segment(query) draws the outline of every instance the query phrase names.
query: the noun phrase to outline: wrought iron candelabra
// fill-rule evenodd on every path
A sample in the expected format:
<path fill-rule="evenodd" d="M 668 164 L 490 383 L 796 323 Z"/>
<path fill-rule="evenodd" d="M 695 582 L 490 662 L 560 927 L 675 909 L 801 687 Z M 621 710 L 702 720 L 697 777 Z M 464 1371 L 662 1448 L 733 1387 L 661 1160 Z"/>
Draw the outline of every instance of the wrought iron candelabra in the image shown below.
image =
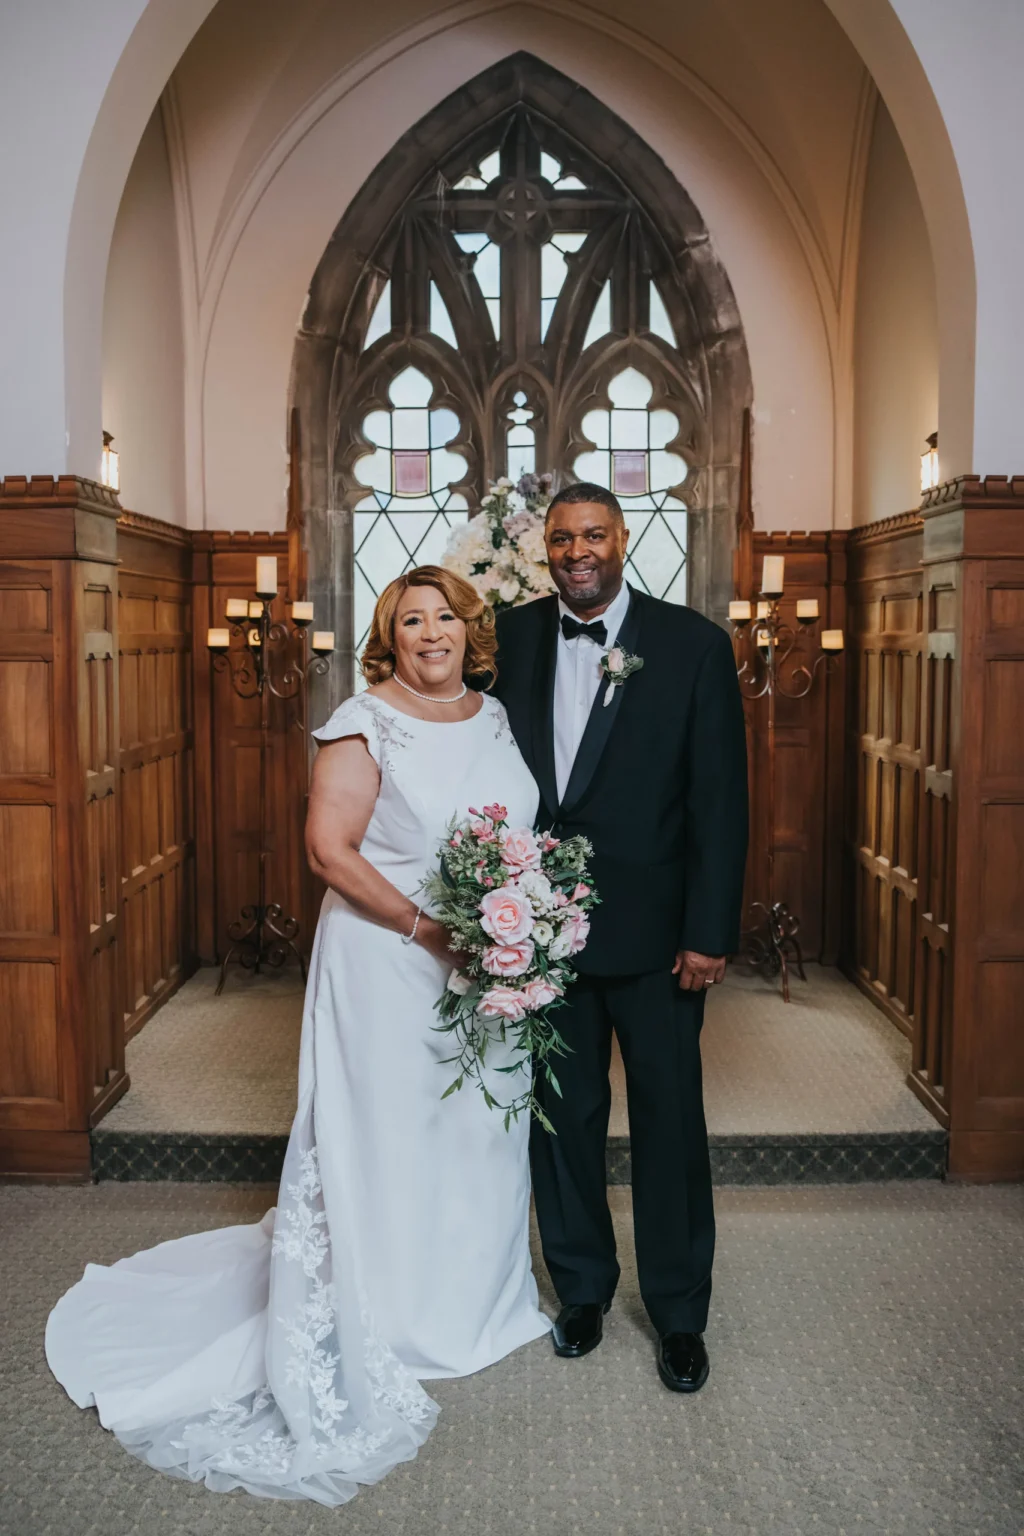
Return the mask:
<path fill-rule="evenodd" d="M 272 604 L 277 594 L 276 556 L 258 557 L 255 599 L 228 599 L 226 613 L 228 628 L 209 629 L 207 642 L 215 669 L 227 673 L 234 691 L 239 697 L 260 699 L 258 806 L 258 890 L 256 903 L 243 906 L 239 915 L 228 926 L 229 947 L 223 959 L 216 994 L 222 992 L 228 967 L 233 961 L 257 973 L 264 967 L 280 968 L 292 956 L 298 960 L 305 981 L 305 963 L 296 942 L 300 929 L 299 919 L 287 914 L 278 902 L 267 900 L 267 783 L 270 746 L 270 699 L 300 700 L 300 725 L 305 736 L 306 691 L 312 678 L 328 673 L 335 636 L 329 632 L 313 631 L 310 643 L 312 656 L 307 655 L 308 632 L 313 619 L 313 603 L 296 602 L 291 605 L 291 626 L 272 617 Z M 232 646 L 232 637 L 243 642 Z"/>
<path fill-rule="evenodd" d="M 844 645 L 842 630 L 827 630 L 815 635 L 819 619 L 817 598 L 797 600 L 796 630 L 780 616 L 784 561 L 783 556 L 766 556 L 762 581 L 762 597 L 754 609 L 748 600 L 730 602 L 729 617 L 734 627 L 736 648 L 749 652 L 737 668 L 742 695 L 749 700 L 767 699 L 767 900 L 753 902 L 754 923 L 743 933 L 742 959 L 753 969 L 772 979 L 781 974 L 784 1001 L 789 1002 L 789 963 L 792 956 L 800 979 L 806 980 L 798 937 L 799 919 L 775 893 L 776 700 L 780 696 L 798 701 L 810 694 L 820 669 L 829 669 Z M 805 647 L 813 637 L 818 653 L 812 658 Z"/>

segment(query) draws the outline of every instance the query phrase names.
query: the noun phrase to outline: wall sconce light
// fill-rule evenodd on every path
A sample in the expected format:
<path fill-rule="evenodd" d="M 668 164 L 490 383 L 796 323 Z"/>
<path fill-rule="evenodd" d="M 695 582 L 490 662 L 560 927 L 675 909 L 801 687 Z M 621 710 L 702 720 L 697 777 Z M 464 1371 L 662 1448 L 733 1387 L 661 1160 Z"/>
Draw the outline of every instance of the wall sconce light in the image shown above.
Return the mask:
<path fill-rule="evenodd" d="M 938 439 L 938 432 L 933 432 L 926 440 L 928 446 L 926 450 L 921 456 L 921 492 L 925 493 L 939 484 Z"/>
<path fill-rule="evenodd" d="M 101 460 L 101 479 L 103 484 L 116 492 L 120 491 L 119 470 L 119 453 L 112 447 L 113 435 L 103 430 L 103 446 Z"/>

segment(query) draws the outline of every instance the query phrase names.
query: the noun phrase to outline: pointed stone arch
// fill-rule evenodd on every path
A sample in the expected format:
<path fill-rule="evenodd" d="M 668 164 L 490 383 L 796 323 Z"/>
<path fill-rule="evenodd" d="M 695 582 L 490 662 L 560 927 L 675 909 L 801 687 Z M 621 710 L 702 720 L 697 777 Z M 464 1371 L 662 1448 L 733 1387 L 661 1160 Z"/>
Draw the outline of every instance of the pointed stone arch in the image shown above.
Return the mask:
<path fill-rule="evenodd" d="M 505 472 L 505 426 L 518 394 L 526 393 L 537 444 L 537 467 L 571 479 L 576 457 L 594 446 L 582 426 L 610 407 L 608 385 L 625 370 L 639 370 L 652 384 L 651 409 L 675 414 L 679 431 L 665 446 L 686 463 L 673 505 L 685 507 L 688 602 L 721 619 L 729 596 L 743 411 L 751 402 L 751 378 L 744 335 L 732 288 L 696 206 L 657 153 L 593 95 L 534 56 L 521 52 L 501 61 L 448 97 L 398 140 L 345 211 L 316 269 L 295 344 L 291 396 L 300 419 L 311 595 L 331 615 L 342 645 L 356 646 L 354 609 L 367 601 L 357 555 L 367 489 L 356 466 L 372 451 L 362 424 L 387 407 L 389 387 L 402 368 L 416 367 L 433 382 L 432 409 L 454 411 L 460 427 L 449 445 L 467 464 L 464 479 L 450 488 L 472 510 L 488 479 Z M 582 231 L 583 243 L 565 256 L 565 277 L 541 322 L 540 249 L 553 232 Z M 473 242 L 499 245 L 503 290 L 489 301 L 475 280 Z M 440 295 L 459 345 L 431 331 L 431 309 Z M 607 329 L 595 336 L 592 322 L 605 293 Z M 382 320 L 379 307 L 387 284 L 392 314 Z M 342 664 L 333 687 L 343 694 L 349 670 Z M 667 312 L 676 345 L 664 332 Z"/>

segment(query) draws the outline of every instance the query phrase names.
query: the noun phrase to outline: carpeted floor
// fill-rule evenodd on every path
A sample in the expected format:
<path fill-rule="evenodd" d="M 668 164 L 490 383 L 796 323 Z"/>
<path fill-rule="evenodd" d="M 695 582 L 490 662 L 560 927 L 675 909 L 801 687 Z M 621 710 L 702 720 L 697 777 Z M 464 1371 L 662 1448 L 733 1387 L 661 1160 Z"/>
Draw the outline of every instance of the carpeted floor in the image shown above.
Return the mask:
<path fill-rule="evenodd" d="M 273 1194 L 255 1187 L 107 1184 L 86 1188 L 0 1188 L 0 1530 L 7 1536 L 275 1536 L 534 1536 L 764 1536 L 862 1536 L 886 1532 L 909 1536 L 1015 1536 L 1024 1529 L 1024 1308 L 1024 1190 L 918 1184 L 719 1192 L 719 1252 L 711 1324 L 712 1376 L 694 1399 L 677 1398 L 660 1387 L 629 1261 L 602 1348 L 583 1361 L 559 1362 L 543 1340 L 476 1377 L 431 1385 L 443 1409 L 440 1425 L 418 1458 L 338 1511 L 217 1494 L 164 1478 L 128 1457 L 90 1414 L 76 1411 L 49 1375 L 41 1349 L 46 1312 L 89 1260 L 104 1262 L 175 1235 L 257 1217 Z M 611 1193 L 623 1257 L 630 1253 L 628 1192 Z"/>
<path fill-rule="evenodd" d="M 709 997 L 702 1041 L 708 1130 L 723 1134 L 880 1132 L 935 1129 L 935 1122 L 904 1083 L 911 1059 L 909 1043 L 861 993 L 835 971 L 811 965 L 806 984 L 794 978 L 790 1005 L 760 979 L 731 971 L 725 985 Z M 104 1130 L 288 1133 L 294 1109 L 296 1065 L 303 990 L 298 970 L 256 978 L 233 969 L 221 997 L 213 995 L 218 971 L 205 968 L 192 977 L 127 1047 L 131 1089 L 103 1121 Z M 628 1135 L 621 1064 L 615 1061 L 611 1135 Z"/>

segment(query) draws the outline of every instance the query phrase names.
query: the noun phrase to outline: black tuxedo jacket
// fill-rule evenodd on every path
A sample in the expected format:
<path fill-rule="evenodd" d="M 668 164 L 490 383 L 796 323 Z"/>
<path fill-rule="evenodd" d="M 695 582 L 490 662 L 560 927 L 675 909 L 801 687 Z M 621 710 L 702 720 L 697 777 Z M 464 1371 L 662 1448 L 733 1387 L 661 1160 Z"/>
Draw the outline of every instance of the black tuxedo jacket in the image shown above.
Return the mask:
<path fill-rule="evenodd" d="M 653 599 L 631 588 L 631 601 L 616 643 L 644 660 L 644 666 L 614 690 L 611 704 L 604 704 L 608 683 L 602 679 L 561 804 L 556 789 L 553 716 L 559 602 L 554 595 L 504 612 L 498 618 L 498 677 L 493 691 L 505 705 L 517 743 L 541 790 L 538 825 L 565 837 L 582 833 L 593 843 L 592 874 L 602 902 L 592 913 L 591 936 L 577 963 L 582 973 L 615 977 L 669 968 L 680 947 L 719 957 L 737 950 L 748 833 L 748 794 L 744 719 L 731 643 L 724 630 L 690 608 Z"/>

